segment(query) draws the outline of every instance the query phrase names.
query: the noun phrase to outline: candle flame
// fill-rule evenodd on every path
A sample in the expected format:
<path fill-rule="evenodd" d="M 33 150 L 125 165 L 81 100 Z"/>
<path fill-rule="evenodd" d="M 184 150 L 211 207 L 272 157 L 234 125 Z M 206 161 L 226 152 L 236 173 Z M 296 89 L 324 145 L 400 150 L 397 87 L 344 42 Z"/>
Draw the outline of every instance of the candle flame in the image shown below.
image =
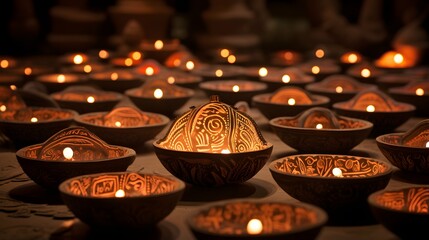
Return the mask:
<path fill-rule="evenodd" d="M 87 99 L 87 102 L 90 103 L 94 103 L 95 102 L 95 98 L 93 96 L 89 96 Z"/>
<path fill-rule="evenodd" d="M 67 147 L 63 149 L 63 155 L 66 160 L 72 160 L 74 153 L 75 152 L 71 149 L 73 148 Z"/>
<path fill-rule="evenodd" d="M 283 54 L 285 55 L 283 55 L 286 60 L 292 60 L 293 58 L 293 53 L 288 51 Z"/>
<path fill-rule="evenodd" d="M 398 53 L 396 53 L 393 57 L 393 61 L 397 64 L 401 64 L 404 60 L 404 58 L 402 54 Z"/>
<path fill-rule="evenodd" d="M 239 92 L 240 88 L 238 85 L 234 85 L 232 88 L 232 91 L 235 92 Z"/>
<path fill-rule="evenodd" d="M 73 60 L 74 64 L 78 65 L 79 64 L 83 63 L 83 59 L 82 55 L 78 54 L 74 56 Z"/>
<path fill-rule="evenodd" d="M 180 66 L 181 62 L 181 60 L 179 59 L 174 59 L 173 64 L 176 68 L 177 67 Z"/>
<path fill-rule="evenodd" d="M 100 50 L 98 56 L 99 54 L 99 58 L 103 59 L 107 59 L 109 57 L 109 53 L 105 50 Z"/>
<path fill-rule="evenodd" d="M 289 83 L 291 79 L 289 75 L 286 74 L 282 76 L 282 82 L 285 83 Z"/>
<path fill-rule="evenodd" d="M 35 117 L 33 117 L 29 120 L 34 123 L 34 122 L 38 122 L 38 119 Z"/>
<path fill-rule="evenodd" d="M 425 143 L 427 144 L 425 145 L 427 149 L 428 147 L 429 149 L 429 141 Z"/>
<path fill-rule="evenodd" d="M 324 126 L 320 123 L 319 123 L 316 125 L 316 129 L 322 129 L 323 127 Z"/>
<path fill-rule="evenodd" d="M 234 55 L 229 55 L 227 59 L 228 63 L 232 64 L 236 62 L 236 56 Z"/>
<path fill-rule="evenodd" d="M 156 50 L 161 50 L 164 46 L 164 44 L 162 40 L 157 40 L 156 42 L 155 40 L 154 47 Z"/>
<path fill-rule="evenodd" d="M 314 74 L 316 74 L 320 73 L 320 67 L 318 66 L 314 66 L 311 68 L 311 72 Z"/>
<path fill-rule="evenodd" d="M 422 88 L 417 88 L 415 92 L 417 96 L 423 96 L 425 92 L 424 91 Z"/>
<path fill-rule="evenodd" d="M 60 83 L 64 83 L 65 81 L 65 75 L 61 74 L 57 76 L 57 82 Z"/>
<path fill-rule="evenodd" d="M 263 67 L 262 66 L 259 70 L 259 72 L 258 72 L 260 77 L 264 77 L 268 75 L 268 71 L 267 68 Z"/>
<path fill-rule="evenodd" d="M 371 71 L 369 69 L 365 68 L 361 70 L 361 76 L 365 78 L 367 78 L 371 76 Z"/>
<path fill-rule="evenodd" d="M 113 72 L 110 77 L 112 81 L 116 81 L 119 77 L 118 73 L 114 72 Z"/>
<path fill-rule="evenodd" d="M 17 89 L 16 85 L 10 85 L 10 89 L 13 91 L 15 91 Z"/>
<path fill-rule="evenodd" d="M 158 88 L 154 90 L 154 97 L 157 99 L 159 99 L 163 97 L 163 91 L 160 89 Z"/>
<path fill-rule="evenodd" d="M 189 70 L 193 70 L 195 66 L 195 65 L 193 61 L 187 61 L 186 64 L 186 68 Z"/>
<path fill-rule="evenodd" d="M 85 73 L 90 73 L 92 71 L 92 67 L 89 65 L 85 65 L 83 70 L 84 70 Z"/>
<path fill-rule="evenodd" d="M 366 109 L 367 112 L 374 112 L 375 110 L 375 106 L 371 105 L 368 105 Z"/>
<path fill-rule="evenodd" d="M 295 99 L 293 98 L 289 98 L 288 101 L 288 105 L 295 105 L 296 103 Z"/>
<path fill-rule="evenodd" d="M 142 54 L 140 52 L 136 51 L 135 51 L 131 54 L 131 58 L 137 61 L 138 59 L 139 61 L 142 57 Z"/>
<path fill-rule="evenodd" d="M 230 154 L 231 153 L 229 149 L 222 149 L 221 152 L 221 154 Z"/>
<path fill-rule="evenodd" d="M 167 78 L 167 82 L 170 84 L 174 84 L 175 82 L 175 78 L 172 76 L 171 76 Z"/>
<path fill-rule="evenodd" d="M 30 67 L 26 67 L 24 70 L 24 74 L 28 76 L 32 74 L 32 68 Z"/>
<path fill-rule="evenodd" d="M 353 53 L 351 54 L 347 57 L 348 62 L 351 63 L 356 63 L 358 59 L 357 55 Z"/>
<path fill-rule="evenodd" d="M 126 58 L 124 61 L 125 66 L 132 66 L 133 62 L 134 61 L 130 58 Z"/>
<path fill-rule="evenodd" d="M 248 222 L 247 227 L 247 232 L 252 235 L 260 234 L 261 233 L 263 229 L 263 225 L 261 221 L 258 219 L 252 219 Z"/>
<path fill-rule="evenodd" d="M 223 71 L 221 69 L 217 69 L 215 72 L 215 74 L 217 77 L 221 77 L 223 75 Z"/>
<path fill-rule="evenodd" d="M 335 90 L 337 93 L 342 93 L 343 92 L 343 88 L 341 86 L 337 86 Z"/>
<path fill-rule="evenodd" d="M 115 124 L 116 127 L 121 127 L 122 125 L 120 121 L 116 121 Z"/>
<path fill-rule="evenodd" d="M 332 174 L 336 177 L 343 177 L 342 170 L 340 168 L 336 167 L 332 169 Z"/>
<path fill-rule="evenodd" d="M 3 59 L 0 63 L 0 67 L 3 68 L 7 68 L 9 65 L 9 61 L 4 59 L 4 61 Z"/>
<path fill-rule="evenodd" d="M 317 49 L 315 52 L 315 56 L 318 58 L 323 58 L 325 55 L 325 53 L 323 49 Z"/>
<path fill-rule="evenodd" d="M 230 55 L 230 51 L 227 49 L 221 49 L 220 52 L 220 56 L 224 58 L 228 57 Z"/>
<path fill-rule="evenodd" d="M 8 109 L 7 108 L 5 105 L 1 105 L 0 107 L 0 111 L 3 112 L 4 112 Z"/>
<path fill-rule="evenodd" d="M 121 189 L 117 190 L 115 193 L 115 197 L 117 198 L 121 198 L 125 197 L 125 191 Z"/>
<path fill-rule="evenodd" d="M 146 68 L 145 73 L 147 76 L 152 76 L 154 73 L 154 68 L 150 66 Z"/>

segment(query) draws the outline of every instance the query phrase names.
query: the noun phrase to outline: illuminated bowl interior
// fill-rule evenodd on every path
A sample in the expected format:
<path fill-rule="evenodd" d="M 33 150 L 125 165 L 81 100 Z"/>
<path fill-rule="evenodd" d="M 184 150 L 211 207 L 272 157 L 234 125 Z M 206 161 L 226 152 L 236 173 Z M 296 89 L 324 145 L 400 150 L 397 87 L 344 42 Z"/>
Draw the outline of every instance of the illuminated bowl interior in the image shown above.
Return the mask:
<path fill-rule="evenodd" d="M 197 239 L 315 239 L 318 234 L 327 221 L 327 214 L 321 209 L 315 206 L 301 203 L 273 202 L 264 202 L 252 200 L 237 200 L 227 200 L 205 205 L 201 207 L 188 216 L 187 223 L 193 233 Z"/>
<path fill-rule="evenodd" d="M 78 176 L 66 180 L 60 184 L 59 188 L 62 198 L 69 209 L 81 220 L 91 226 L 96 227 L 113 227 L 123 229 L 143 229 L 152 227 L 172 212 L 184 192 L 185 184 L 178 179 L 171 177 L 146 173 L 122 172 L 105 172 L 100 173 Z"/>

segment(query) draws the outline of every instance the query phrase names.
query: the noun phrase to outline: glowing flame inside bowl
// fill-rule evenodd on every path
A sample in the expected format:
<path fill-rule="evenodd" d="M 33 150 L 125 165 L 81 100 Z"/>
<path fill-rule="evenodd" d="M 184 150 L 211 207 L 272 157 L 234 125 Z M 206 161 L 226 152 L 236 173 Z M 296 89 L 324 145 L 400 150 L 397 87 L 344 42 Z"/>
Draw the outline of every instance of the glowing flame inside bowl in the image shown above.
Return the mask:
<path fill-rule="evenodd" d="M 427 144 L 425 145 L 427 149 L 428 147 L 429 149 L 429 141 L 425 143 Z"/>
<path fill-rule="evenodd" d="M 172 76 L 171 76 L 167 78 L 167 82 L 170 84 L 174 84 L 175 82 L 175 78 Z"/>
<path fill-rule="evenodd" d="M 38 120 L 36 117 L 35 117 L 33 117 L 29 120 L 34 123 L 39 121 Z"/>
<path fill-rule="evenodd" d="M 146 75 L 151 76 L 154 74 L 154 68 L 149 66 L 149 67 L 146 68 L 145 73 Z"/>
<path fill-rule="evenodd" d="M 424 90 L 421 88 L 417 88 L 415 92 L 416 95 L 419 96 L 423 96 L 424 94 Z"/>
<path fill-rule="evenodd" d="M 79 54 L 78 54 L 74 56 L 73 60 L 74 64 L 78 64 L 77 65 L 82 63 L 83 61 L 83 57 Z"/>
<path fill-rule="evenodd" d="M 191 70 L 193 70 L 195 67 L 195 65 L 193 61 L 187 61 L 185 65 L 186 67 L 186 69 Z"/>
<path fill-rule="evenodd" d="M 343 92 L 343 88 L 341 86 L 337 86 L 335 90 L 337 93 L 342 93 Z"/>
<path fill-rule="evenodd" d="M 221 49 L 220 54 L 221 57 L 225 58 L 229 56 L 230 55 L 230 51 L 227 49 Z"/>
<path fill-rule="evenodd" d="M 99 54 L 99 58 L 103 59 L 107 59 L 109 57 L 109 53 L 105 50 L 100 50 L 98 56 Z"/>
<path fill-rule="evenodd" d="M 9 65 L 9 61 L 7 60 L 2 60 L 0 63 L 1 68 L 7 68 Z"/>
<path fill-rule="evenodd" d="M 236 56 L 234 55 L 229 55 L 227 59 L 228 63 L 232 64 L 236 62 Z"/>
<path fill-rule="evenodd" d="M 361 76 L 365 78 L 367 78 L 371 76 L 371 73 L 369 69 L 365 68 L 361 70 Z"/>
<path fill-rule="evenodd" d="M 161 40 L 157 40 L 156 42 L 155 40 L 154 47 L 156 50 L 160 50 L 163 49 L 164 45 L 163 41 Z"/>
<path fill-rule="evenodd" d="M 90 73 L 92 71 L 92 67 L 89 65 L 85 65 L 83 69 L 85 73 Z"/>
<path fill-rule="evenodd" d="M 349 63 L 356 63 L 358 59 L 357 55 L 353 53 L 349 55 L 347 59 Z"/>
<path fill-rule="evenodd" d="M 230 154 L 231 153 L 229 149 L 222 149 L 221 152 L 221 154 Z"/>
<path fill-rule="evenodd" d="M 115 124 L 116 127 L 121 127 L 122 125 L 120 121 L 116 121 Z"/>
<path fill-rule="evenodd" d="M 319 74 L 320 72 L 320 67 L 318 66 L 314 66 L 311 68 L 311 72 L 314 74 Z"/>
<path fill-rule="evenodd" d="M 397 64 L 401 64 L 404 60 L 404 58 L 402 54 L 398 53 L 396 53 L 393 57 L 393 61 Z"/>
<path fill-rule="evenodd" d="M 116 81 L 119 77 L 118 73 L 114 72 L 113 72 L 110 77 L 112 81 Z"/>
<path fill-rule="evenodd" d="M 154 90 L 154 97 L 157 99 L 159 99 L 163 97 L 163 91 L 160 89 L 158 88 Z"/>
<path fill-rule="evenodd" d="M 63 155 L 66 160 L 72 160 L 74 153 L 75 152 L 71 149 L 73 148 L 67 147 L 63 149 Z"/>
<path fill-rule="evenodd" d="M 235 92 L 239 92 L 240 88 L 238 85 L 234 85 L 232 88 L 232 91 Z"/>
<path fill-rule="evenodd" d="M 374 112 L 375 110 L 375 106 L 373 105 L 368 105 L 366 109 L 367 112 Z"/>
<path fill-rule="evenodd" d="M 247 227 L 247 233 L 253 235 L 259 234 L 261 233 L 263 229 L 263 225 L 261 221 L 258 219 L 252 219 L 248 222 Z"/>
<path fill-rule="evenodd" d="M 282 76 L 282 82 L 285 83 L 289 83 L 291 79 L 289 75 L 286 74 Z"/>
<path fill-rule="evenodd" d="M 318 58 L 323 58 L 325 55 L 325 53 L 323 49 L 317 49 L 315 52 L 315 56 Z"/>
<path fill-rule="evenodd" d="M 136 60 L 136 61 L 141 59 L 142 55 L 140 52 L 136 51 L 132 53 L 131 56 L 132 59 Z"/>
<path fill-rule="evenodd" d="M 115 193 L 115 197 L 117 198 L 121 198 L 125 197 L 125 191 L 121 189 L 117 190 Z"/>
<path fill-rule="evenodd" d="M 343 177 L 342 170 L 340 168 L 336 167 L 332 169 L 332 174 L 336 177 Z"/>
<path fill-rule="evenodd" d="M 287 103 L 289 104 L 287 105 L 295 105 L 296 104 L 296 100 L 293 98 L 289 98 Z"/>
<path fill-rule="evenodd" d="M 223 75 L 223 71 L 221 69 L 217 69 L 215 72 L 215 74 L 217 77 L 221 77 Z"/>
<path fill-rule="evenodd" d="M 95 98 L 93 96 L 89 96 L 87 99 L 87 102 L 90 103 L 94 103 L 95 102 Z"/>
<path fill-rule="evenodd" d="M 124 61 L 125 66 L 132 66 L 133 62 L 134 61 L 130 58 L 126 58 Z"/>
<path fill-rule="evenodd" d="M 24 74 L 28 76 L 32 74 L 32 69 L 30 67 L 26 67 L 24 70 Z"/>
<path fill-rule="evenodd" d="M 3 112 L 7 110 L 7 107 L 5 105 L 1 105 L 0 107 L 0 111 Z"/>
<path fill-rule="evenodd" d="M 60 83 L 64 83 L 65 81 L 65 75 L 61 74 L 57 76 L 57 82 Z"/>
<path fill-rule="evenodd" d="M 316 126 L 316 129 L 323 129 L 323 125 L 320 123 L 319 122 Z"/>
<path fill-rule="evenodd" d="M 258 73 L 260 77 L 264 77 L 268 75 L 268 71 L 267 68 L 263 67 L 261 67 L 258 72 Z"/>

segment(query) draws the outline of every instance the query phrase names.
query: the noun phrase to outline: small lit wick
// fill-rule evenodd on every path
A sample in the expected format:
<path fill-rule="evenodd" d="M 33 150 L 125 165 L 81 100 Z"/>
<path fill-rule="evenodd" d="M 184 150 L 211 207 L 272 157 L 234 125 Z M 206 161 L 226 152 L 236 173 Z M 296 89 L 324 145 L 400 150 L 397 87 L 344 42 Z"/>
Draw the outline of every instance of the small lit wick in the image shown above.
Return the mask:
<path fill-rule="evenodd" d="M 247 232 L 252 235 L 260 234 L 262 232 L 263 228 L 262 222 L 258 219 L 252 219 L 248 222 L 247 227 Z"/>
<path fill-rule="evenodd" d="M 371 73 L 369 69 L 365 68 L 361 70 L 361 76 L 365 78 L 367 78 L 371 76 Z"/>
<path fill-rule="evenodd" d="M 260 77 L 264 77 L 268 75 L 268 71 L 267 68 L 263 67 L 262 66 L 259 70 L 259 72 L 258 72 Z"/>
<path fill-rule="evenodd" d="M 417 94 L 415 95 L 422 96 L 424 95 L 424 90 L 421 88 L 417 88 L 415 92 Z"/>
<path fill-rule="evenodd" d="M 109 53 L 105 50 L 100 50 L 98 56 L 99 54 L 99 58 L 103 59 L 107 59 L 109 57 Z"/>
<path fill-rule="evenodd" d="M 374 112 L 375 110 L 375 106 L 371 105 L 368 105 L 366 109 L 367 112 Z"/>
<path fill-rule="evenodd" d="M 79 54 L 78 54 L 74 56 L 73 60 L 74 64 L 78 64 L 77 65 L 82 63 L 83 61 L 83 57 Z"/>
<path fill-rule="evenodd" d="M 115 193 L 115 197 L 117 198 L 121 198 L 125 197 L 125 191 L 121 189 L 117 190 Z"/>
<path fill-rule="evenodd" d="M 322 49 L 317 49 L 315 52 L 315 56 L 318 58 L 323 58 L 325 54 L 324 50 Z"/>
<path fill-rule="evenodd" d="M 288 105 L 295 105 L 296 103 L 295 99 L 293 98 L 289 98 L 288 101 Z"/>
<path fill-rule="evenodd" d="M 336 177 L 343 177 L 342 170 L 340 168 L 336 167 L 332 169 L 332 174 Z"/>
<path fill-rule="evenodd" d="M 425 146 L 427 147 L 425 148 L 429 148 L 429 141 L 428 141 Z"/>
<path fill-rule="evenodd" d="M 92 71 L 92 67 L 89 65 L 85 65 L 83 70 L 84 70 L 85 73 L 90 73 Z"/>
<path fill-rule="evenodd" d="M 335 90 L 337 93 L 342 93 L 343 92 L 343 88 L 341 86 L 337 86 Z"/>
<path fill-rule="evenodd" d="M 0 111 L 3 112 L 7 110 L 7 107 L 5 105 L 1 105 L 0 107 Z"/>
<path fill-rule="evenodd" d="M 316 129 L 322 129 L 323 127 L 324 126 L 320 123 L 319 123 L 316 125 Z"/>
<path fill-rule="evenodd" d="M 218 77 L 222 77 L 223 73 L 224 72 L 220 69 L 218 69 L 215 71 L 215 75 Z"/>
<path fill-rule="evenodd" d="M 314 74 L 316 74 L 320 73 L 320 67 L 318 66 L 314 66 L 311 68 L 311 72 Z"/>
<path fill-rule="evenodd" d="M 7 68 L 9 65 L 9 61 L 4 59 L 4 61 L 3 59 L 0 63 L 1 68 Z"/>
<path fill-rule="evenodd" d="M 32 74 L 32 69 L 30 67 L 26 67 L 24 70 L 24 74 L 28 76 Z"/>
<path fill-rule="evenodd" d="M 287 60 L 292 60 L 293 58 L 293 53 L 288 51 L 284 53 L 284 58 Z"/>
<path fill-rule="evenodd" d="M 133 62 L 134 61 L 130 58 L 126 58 L 124 61 L 125 66 L 132 66 Z"/>
<path fill-rule="evenodd" d="M 158 88 L 154 90 L 154 97 L 157 99 L 159 99 L 163 97 L 163 91 L 160 89 Z"/>
<path fill-rule="evenodd" d="M 63 155 L 65 159 L 70 160 L 73 158 L 74 153 L 72 149 L 73 148 L 67 147 L 63 149 Z"/>
<path fill-rule="evenodd" d="M 175 82 L 175 78 L 172 76 L 171 76 L 167 78 L 167 82 L 170 84 L 174 84 Z"/>
<path fill-rule="evenodd" d="M 221 154 L 230 154 L 231 153 L 229 149 L 222 149 L 221 152 Z"/>
<path fill-rule="evenodd" d="M 38 122 L 38 119 L 35 117 L 33 117 L 29 120 L 32 122 Z"/>
<path fill-rule="evenodd" d="M 186 68 L 189 70 L 193 70 L 195 66 L 193 61 L 187 61 L 186 64 Z"/>
<path fill-rule="evenodd" d="M 180 66 L 181 62 L 181 60 L 179 59 L 174 59 L 173 64 L 176 68 L 177 67 Z"/>
<path fill-rule="evenodd" d="M 404 58 L 402 54 L 398 53 L 396 53 L 393 58 L 393 61 L 397 64 L 401 64 L 404 60 Z"/>
<path fill-rule="evenodd" d="M 16 85 L 10 85 L 10 89 L 14 91 L 17 89 Z"/>
<path fill-rule="evenodd" d="M 154 68 L 150 66 L 146 68 L 145 73 L 147 76 L 152 76 L 154 73 Z"/>
<path fill-rule="evenodd" d="M 221 57 L 225 58 L 229 56 L 230 55 L 230 51 L 227 49 L 221 49 L 220 54 Z"/>
<path fill-rule="evenodd" d="M 232 88 L 232 91 L 235 92 L 239 92 L 240 88 L 238 85 L 234 85 Z"/>
<path fill-rule="evenodd" d="M 112 81 L 116 81 L 119 77 L 118 73 L 114 72 L 113 72 L 110 77 Z"/>
<path fill-rule="evenodd" d="M 154 47 L 156 50 L 161 50 L 164 46 L 164 44 L 162 40 L 157 40 L 156 42 L 155 40 Z"/>
<path fill-rule="evenodd" d="M 236 56 L 234 55 L 229 55 L 227 59 L 228 63 L 232 64 L 236 62 Z"/>
<path fill-rule="evenodd" d="M 141 59 L 142 55 L 140 52 L 136 51 L 132 53 L 131 56 L 132 59 L 136 60 L 136 61 Z"/>
<path fill-rule="evenodd" d="M 87 99 L 87 102 L 90 103 L 94 103 L 95 102 L 95 98 L 93 96 L 89 96 Z"/>
<path fill-rule="evenodd" d="M 353 53 L 349 55 L 348 58 L 347 57 L 349 63 L 356 63 L 358 59 L 357 55 Z"/>
<path fill-rule="evenodd" d="M 64 83 L 65 81 L 65 75 L 61 74 L 57 76 L 57 82 L 60 83 Z"/>
<path fill-rule="evenodd" d="M 282 76 L 282 82 L 285 83 L 289 83 L 291 79 L 289 75 L 286 74 Z"/>
<path fill-rule="evenodd" d="M 121 127 L 122 125 L 120 121 L 116 121 L 115 124 L 116 127 Z"/>

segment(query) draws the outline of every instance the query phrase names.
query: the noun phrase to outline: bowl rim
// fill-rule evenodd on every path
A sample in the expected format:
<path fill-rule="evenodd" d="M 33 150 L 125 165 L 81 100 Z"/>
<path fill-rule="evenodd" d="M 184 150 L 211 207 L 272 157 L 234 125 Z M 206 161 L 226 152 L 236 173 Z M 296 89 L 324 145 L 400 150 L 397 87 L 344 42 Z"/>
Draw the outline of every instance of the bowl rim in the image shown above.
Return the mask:
<path fill-rule="evenodd" d="M 417 212 L 413 212 L 395 209 L 387 207 L 383 205 L 378 204 L 375 198 L 381 194 L 385 193 L 386 192 L 400 192 L 405 190 L 422 188 L 427 189 L 429 190 L 429 186 L 427 185 L 422 185 L 418 186 L 397 187 L 390 189 L 382 189 L 372 193 L 368 196 L 367 201 L 370 206 L 374 208 L 378 208 L 383 210 L 384 211 L 403 213 L 411 215 L 420 216 L 429 216 L 429 213 Z"/>
<path fill-rule="evenodd" d="M 75 117 L 79 115 L 80 114 L 76 111 L 71 109 L 64 108 L 46 107 L 34 107 L 31 106 L 23 108 L 24 109 L 30 109 L 34 110 L 45 109 L 53 110 L 61 112 L 67 112 L 72 114 L 72 116 L 68 118 L 61 119 L 47 120 L 39 120 L 36 122 L 32 122 L 18 121 L 8 120 L 1 118 L 0 119 L 0 123 L 14 124 L 19 125 L 33 125 L 31 126 L 37 125 L 51 123 L 65 122 L 69 121 L 73 121 Z M 17 111 L 22 110 L 23 109 L 18 109 Z M 0 115 L 2 114 L 1 112 Z"/>
<path fill-rule="evenodd" d="M 59 184 L 58 188 L 61 194 L 65 194 L 76 198 L 93 199 L 97 199 L 101 200 L 106 199 L 118 199 L 117 201 L 121 201 L 120 199 L 130 199 L 151 198 L 165 196 L 170 195 L 181 192 L 185 191 L 186 184 L 181 180 L 177 178 L 172 175 L 166 175 L 157 173 L 129 171 L 120 171 L 116 172 L 103 172 L 76 176 L 65 180 Z M 86 177 L 94 177 L 104 175 L 118 175 L 131 174 L 132 172 L 141 176 L 143 175 L 156 176 L 166 178 L 173 181 L 177 184 L 177 188 L 173 189 L 174 190 L 168 192 L 148 195 L 135 195 L 127 196 L 123 198 L 118 198 L 114 197 L 108 198 L 101 197 L 87 196 L 78 195 L 66 190 L 66 185 L 74 180 L 79 179 Z"/>
<path fill-rule="evenodd" d="M 388 134 L 383 134 L 376 137 L 375 139 L 376 143 L 382 145 L 387 146 L 391 146 L 397 148 L 403 149 L 407 149 L 412 150 L 412 149 L 417 150 L 424 150 L 426 149 L 429 153 L 429 148 L 423 147 L 408 146 L 397 144 L 389 143 L 382 140 L 383 138 L 388 137 L 395 136 L 399 136 L 399 137 L 404 135 L 404 133 L 386 133 Z"/>
<path fill-rule="evenodd" d="M 287 176 L 296 178 L 307 179 L 316 179 L 320 180 L 339 181 L 355 181 L 372 179 L 377 178 L 384 176 L 390 175 L 393 171 L 393 167 L 391 163 L 386 161 L 381 160 L 376 158 L 356 156 L 352 155 L 336 154 L 294 154 L 296 155 L 291 155 L 279 158 L 272 161 L 268 164 L 268 167 L 271 172 L 279 174 L 283 176 Z M 332 176 L 311 176 L 300 174 L 295 174 L 287 172 L 280 171 L 275 168 L 276 163 L 283 161 L 284 158 L 298 157 L 300 156 L 339 156 L 359 158 L 363 158 L 377 162 L 377 163 L 382 164 L 386 167 L 386 171 L 375 174 L 370 176 L 358 177 L 341 177 L 343 178 Z"/>
<path fill-rule="evenodd" d="M 231 93 L 235 94 L 246 93 L 258 92 L 265 91 L 268 87 L 267 83 L 262 82 L 258 82 L 250 80 L 242 79 L 234 79 L 233 81 L 229 80 L 220 80 L 204 81 L 198 84 L 200 89 L 203 90 L 207 91 L 212 91 L 226 93 Z M 230 83 L 230 82 L 237 83 L 241 83 L 245 84 L 246 83 L 250 83 L 256 86 L 256 88 L 252 90 L 246 90 L 246 89 L 235 92 L 231 90 L 222 90 L 212 87 L 213 84 L 217 84 Z"/>
<path fill-rule="evenodd" d="M 315 94 L 311 94 L 310 98 L 315 101 L 318 101 L 311 104 L 299 104 L 291 105 L 278 103 L 274 103 L 267 101 L 263 101 L 263 98 L 268 96 L 269 97 L 274 94 L 273 93 L 273 92 L 270 93 L 264 93 L 258 94 L 252 97 L 252 102 L 256 103 L 257 104 L 265 104 L 275 106 L 295 107 L 296 106 L 303 107 L 321 105 L 330 103 L 330 98 L 322 95 Z"/>
<path fill-rule="evenodd" d="M 192 210 L 188 214 L 186 218 L 186 223 L 190 229 L 206 234 L 214 236 L 235 237 L 253 237 L 257 238 L 270 237 L 280 236 L 286 234 L 288 235 L 296 233 L 304 232 L 311 229 L 319 227 L 323 227 L 327 222 L 329 217 L 325 210 L 315 205 L 303 202 L 295 201 L 289 201 L 271 200 L 267 202 L 261 199 L 234 198 L 236 199 L 230 199 L 217 201 L 201 205 L 196 208 Z M 275 233 L 262 233 L 257 235 L 245 234 L 240 235 L 234 234 L 220 234 L 213 232 L 208 231 L 204 228 L 198 227 L 193 220 L 200 212 L 208 210 L 216 206 L 222 206 L 229 203 L 243 203 L 241 202 L 258 203 L 269 203 L 278 204 L 297 207 L 303 207 L 317 214 L 317 222 L 305 226 L 298 229 L 294 229 L 290 231 L 286 231 Z"/>

